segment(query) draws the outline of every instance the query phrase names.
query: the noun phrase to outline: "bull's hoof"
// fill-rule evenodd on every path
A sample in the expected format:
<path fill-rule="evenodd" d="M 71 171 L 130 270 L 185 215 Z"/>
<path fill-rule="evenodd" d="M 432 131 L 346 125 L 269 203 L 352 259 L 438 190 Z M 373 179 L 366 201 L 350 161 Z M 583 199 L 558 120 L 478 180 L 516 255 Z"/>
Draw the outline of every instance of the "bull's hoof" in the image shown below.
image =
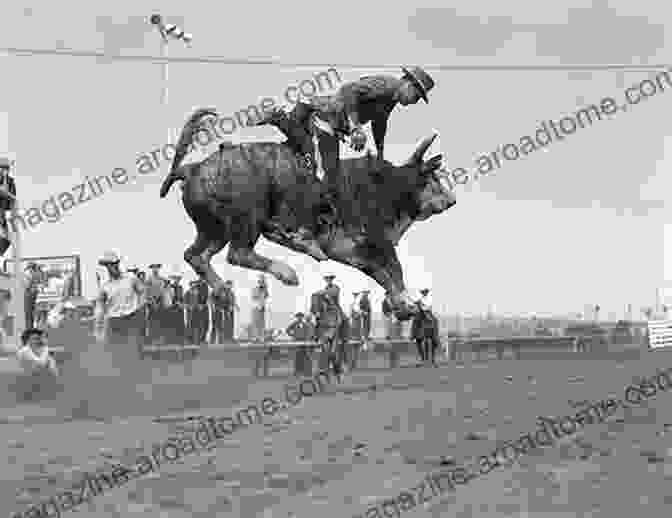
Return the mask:
<path fill-rule="evenodd" d="M 269 273 L 270 273 L 277 279 L 284 284 L 290 286 L 299 286 L 299 280 L 298 276 L 294 270 L 290 267 L 286 265 L 279 263 L 273 263 L 269 269 Z"/>

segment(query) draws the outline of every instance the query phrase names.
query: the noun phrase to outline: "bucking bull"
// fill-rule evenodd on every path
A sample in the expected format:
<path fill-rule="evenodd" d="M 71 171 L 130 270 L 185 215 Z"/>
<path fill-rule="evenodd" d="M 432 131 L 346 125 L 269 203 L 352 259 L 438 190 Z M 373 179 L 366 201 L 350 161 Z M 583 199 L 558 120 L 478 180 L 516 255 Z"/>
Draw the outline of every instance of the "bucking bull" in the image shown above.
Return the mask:
<path fill-rule="evenodd" d="M 441 182 L 441 154 L 426 161 L 422 159 L 437 135 L 424 139 L 406 162 L 399 167 L 370 156 L 340 160 L 341 175 L 345 175 L 358 195 L 342 203 L 370 204 L 360 214 L 374 214 L 381 219 L 384 236 L 374 239 L 353 236 L 349 228 L 339 222 L 315 227 L 314 221 L 321 205 L 322 184 L 287 143 L 263 142 L 237 145 L 223 144 L 203 161 L 182 165 L 182 161 L 192 148 L 196 132 L 203 131 L 205 117 L 217 117 L 215 110 L 196 110 L 184 126 L 177 145 L 171 171 L 161 186 L 160 197 L 165 197 L 174 181 L 182 180 L 182 200 L 186 211 L 196 226 L 197 234 L 195 242 L 184 251 L 184 259 L 212 288 L 216 297 L 223 292 L 224 283 L 211 266 L 211 258 L 230 243 L 227 258 L 229 264 L 269 273 L 285 284 L 295 286 L 299 284 L 297 273 L 285 263 L 261 256 L 253 250 L 260 236 L 300 253 L 310 255 L 318 261 L 331 259 L 358 269 L 373 279 L 387 291 L 396 317 L 407 321 L 415 312 L 415 305 L 406 290 L 402 268 L 395 249 L 396 244 L 412 224 L 445 211 L 456 203 L 455 194 Z M 297 222 L 308 223 L 315 229 L 315 247 L 311 249 L 291 238 L 286 229 Z"/>

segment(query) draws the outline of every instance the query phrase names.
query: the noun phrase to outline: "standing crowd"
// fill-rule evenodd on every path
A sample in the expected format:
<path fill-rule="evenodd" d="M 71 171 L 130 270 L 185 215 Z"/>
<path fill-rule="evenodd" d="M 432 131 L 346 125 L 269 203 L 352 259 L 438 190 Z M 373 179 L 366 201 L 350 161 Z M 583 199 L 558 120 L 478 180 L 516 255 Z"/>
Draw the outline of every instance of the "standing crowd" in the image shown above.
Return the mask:
<path fill-rule="evenodd" d="M 156 263 L 149 264 L 149 274 L 134 265 L 127 268 L 125 274 L 121 273 L 119 256 L 113 252 L 106 252 L 98 264 L 106 269 L 107 281 L 99 280 L 99 295 L 96 303 L 99 327 L 103 325 L 103 321 L 115 318 L 115 297 L 110 293 L 120 289 L 129 301 L 122 313 L 128 315 L 133 314 L 138 326 L 138 340 L 141 345 L 198 345 L 220 343 L 234 340 L 235 314 L 239 309 L 232 281 L 228 280 L 221 297 L 214 297 L 206 282 L 200 279 L 191 281 L 187 290 L 182 287 L 182 273 L 176 270 L 168 272 L 166 277 L 161 275 L 162 264 Z M 129 326 L 136 328 L 135 320 Z"/>

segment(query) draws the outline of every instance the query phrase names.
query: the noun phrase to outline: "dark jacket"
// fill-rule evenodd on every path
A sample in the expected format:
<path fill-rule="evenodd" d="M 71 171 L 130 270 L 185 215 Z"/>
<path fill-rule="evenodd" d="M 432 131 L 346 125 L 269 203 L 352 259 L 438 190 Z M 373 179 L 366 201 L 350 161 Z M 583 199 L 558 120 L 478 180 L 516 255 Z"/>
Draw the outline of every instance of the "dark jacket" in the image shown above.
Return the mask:
<path fill-rule="evenodd" d="M 371 305 L 370 300 L 368 297 L 364 298 L 364 297 L 360 299 L 359 304 L 360 311 L 363 313 L 370 315 L 371 313 Z"/>
<path fill-rule="evenodd" d="M 184 297 L 186 305 L 191 308 L 198 307 L 202 308 L 207 305 L 208 299 L 208 287 L 206 284 L 202 283 L 190 287 Z"/>

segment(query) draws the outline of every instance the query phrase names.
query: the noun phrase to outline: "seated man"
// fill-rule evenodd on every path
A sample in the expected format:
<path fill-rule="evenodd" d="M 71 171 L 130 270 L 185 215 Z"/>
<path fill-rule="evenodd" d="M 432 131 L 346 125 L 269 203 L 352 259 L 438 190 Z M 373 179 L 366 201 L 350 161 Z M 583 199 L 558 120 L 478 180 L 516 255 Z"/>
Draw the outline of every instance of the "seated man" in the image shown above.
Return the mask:
<path fill-rule="evenodd" d="M 55 386 L 54 383 L 60 374 L 59 370 L 53 357 L 50 355 L 48 346 L 45 342 L 43 336 L 43 331 L 36 328 L 28 328 L 21 335 L 22 345 L 16 353 L 19 364 L 26 376 L 20 381 L 20 395 L 25 399 L 31 399 L 36 394 Z"/>

